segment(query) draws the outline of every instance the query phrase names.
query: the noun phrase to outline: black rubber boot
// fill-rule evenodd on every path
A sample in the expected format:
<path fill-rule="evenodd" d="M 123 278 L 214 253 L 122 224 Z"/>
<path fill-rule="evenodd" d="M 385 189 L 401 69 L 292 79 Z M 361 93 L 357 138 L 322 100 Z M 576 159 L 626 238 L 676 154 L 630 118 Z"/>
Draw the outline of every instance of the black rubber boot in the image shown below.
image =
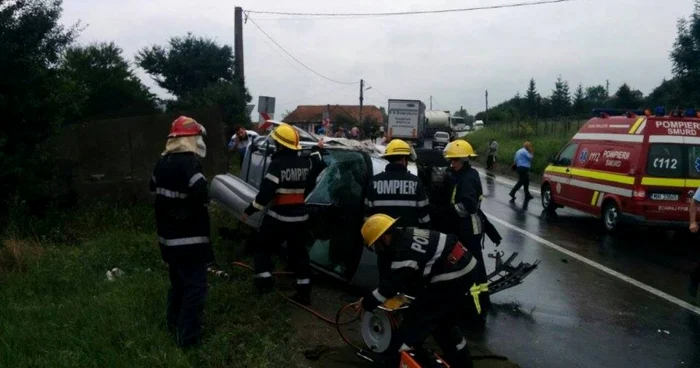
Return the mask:
<path fill-rule="evenodd" d="M 297 292 L 290 298 L 294 301 L 305 306 L 311 305 L 311 284 L 306 284 L 304 285 L 296 285 Z"/>
<path fill-rule="evenodd" d="M 274 286 L 274 279 L 271 277 L 264 277 L 266 278 L 259 277 L 255 277 L 254 280 L 254 285 L 257 290 L 260 294 L 263 294 L 268 293 L 272 291 Z"/>

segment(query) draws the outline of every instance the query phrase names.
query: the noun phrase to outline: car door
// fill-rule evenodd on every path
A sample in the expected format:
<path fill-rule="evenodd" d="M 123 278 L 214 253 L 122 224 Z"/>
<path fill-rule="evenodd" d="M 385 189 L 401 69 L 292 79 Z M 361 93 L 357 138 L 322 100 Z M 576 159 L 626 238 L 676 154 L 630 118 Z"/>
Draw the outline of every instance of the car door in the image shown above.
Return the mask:
<path fill-rule="evenodd" d="M 235 176 L 231 174 L 218 175 L 214 177 L 209 187 L 210 198 L 224 207 L 240 221 L 245 209 L 254 200 L 257 195 L 259 186 L 266 172 L 271 156 L 274 152 L 274 147 L 266 137 L 260 137 L 253 142 L 246 153 L 239 176 Z M 256 230 L 260 227 L 265 211 L 260 211 L 247 218 L 246 224 Z"/>
<path fill-rule="evenodd" d="M 374 278 L 372 269 L 376 267 L 376 261 L 369 265 L 364 263 L 366 249 L 363 245 L 360 231 L 364 216 L 364 199 L 365 187 L 371 175 L 369 164 L 369 155 L 360 151 L 343 149 L 326 149 L 330 154 L 324 157 L 327 166 L 318 180 L 315 189 L 307 196 L 306 201 L 310 217 L 309 224 L 314 240 L 309 253 L 312 263 L 324 272 L 348 281 L 365 276 Z"/>
<path fill-rule="evenodd" d="M 567 206 L 574 206 L 576 202 L 571 185 L 572 177 L 571 172 L 574 162 L 574 158 L 580 144 L 573 142 L 564 147 L 555 158 L 546 172 L 552 176 L 551 180 L 553 183 L 552 193 L 556 203 Z"/>
<path fill-rule="evenodd" d="M 596 157 L 600 157 L 600 153 L 604 151 L 599 143 L 595 142 L 581 142 L 572 159 L 573 163 L 570 167 L 572 171 L 571 179 L 566 189 L 567 197 L 573 201 L 572 207 L 582 211 L 592 213 L 595 208 L 597 208 L 598 196 L 595 190 L 591 189 L 591 185 L 582 185 L 582 181 L 589 180 L 583 177 L 575 175 L 577 170 L 579 174 L 593 170 Z"/>

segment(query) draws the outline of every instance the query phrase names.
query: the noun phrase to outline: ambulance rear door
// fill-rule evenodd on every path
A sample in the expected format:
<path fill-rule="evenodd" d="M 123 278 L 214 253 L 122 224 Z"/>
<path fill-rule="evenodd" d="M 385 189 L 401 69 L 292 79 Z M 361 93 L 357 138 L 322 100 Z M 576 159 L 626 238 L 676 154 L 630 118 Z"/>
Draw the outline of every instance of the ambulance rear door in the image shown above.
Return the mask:
<path fill-rule="evenodd" d="M 655 121 L 647 126 L 648 134 L 648 143 L 645 155 L 646 160 L 645 171 L 641 184 L 644 194 L 644 198 L 634 198 L 643 205 L 644 217 L 649 221 L 657 221 L 688 222 L 688 216 L 689 204 L 695 191 L 700 185 L 700 140 L 697 119 L 683 119 L 666 117 Z"/>

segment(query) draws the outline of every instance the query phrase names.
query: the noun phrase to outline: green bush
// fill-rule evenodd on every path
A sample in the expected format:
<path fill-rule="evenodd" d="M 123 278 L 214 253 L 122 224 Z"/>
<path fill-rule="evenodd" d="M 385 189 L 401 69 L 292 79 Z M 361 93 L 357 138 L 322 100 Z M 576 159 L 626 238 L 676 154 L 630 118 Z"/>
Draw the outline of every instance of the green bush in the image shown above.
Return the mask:
<path fill-rule="evenodd" d="M 532 168 L 532 172 L 536 174 L 542 174 L 548 163 L 548 158 L 552 155 L 557 154 L 570 139 L 570 137 L 564 137 L 544 135 L 535 135 L 532 131 L 532 127 L 527 124 L 520 124 L 516 133 L 500 130 L 496 130 L 490 127 L 481 129 L 470 134 L 464 137 L 474 148 L 479 155 L 477 162 L 485 166 L 488 149 L 490 139 L 494 139 L 499 143 L 498 160 L 499 167 L 507 167 L 511 165 L 516 151 L 520 149 L 525 141 L 529 141 L 533 144 L 534 154 L 534 158 Z"/>

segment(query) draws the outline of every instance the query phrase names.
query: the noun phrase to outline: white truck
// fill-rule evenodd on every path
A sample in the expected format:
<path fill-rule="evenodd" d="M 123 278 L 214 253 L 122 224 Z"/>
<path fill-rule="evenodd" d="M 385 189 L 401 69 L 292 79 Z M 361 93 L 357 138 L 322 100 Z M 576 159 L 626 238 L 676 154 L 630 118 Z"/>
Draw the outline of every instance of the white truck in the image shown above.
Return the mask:
<path fill-rule="evenodd" d="M 484 122 L 482 120 L 478 120 L 474 122 L 473 126 L 473 130 L 476 131 L 483 128 L 484 126 Z"/>
<path fill-rule="evenodd" d="M 427 137 L 432 137 L 436 132 L 441 131 L 449 133 L 451 128 L 451 123 L 452 119 L 448 111 L 434 110 L 430 110 L 425 112 L 425 118 L 426 122 L 425 135 Z"/>
<path fill-rule="evenodd" d="M 469 126 L 466 123 L 464 118 L 460 116 L 451 116 L 451 129 L 456 132 L 459 133 L 465 132 L 469 130 Z"/>
<path fill-rule="evenodd" d="M 390 99 L 388 102 L 388 120 L 386 133 L 388 137 L 402 139 L 418 147 L 422 147 L 424 142 L 426 122 L 425 121 L 425 104 L 419 100 Z"/>

